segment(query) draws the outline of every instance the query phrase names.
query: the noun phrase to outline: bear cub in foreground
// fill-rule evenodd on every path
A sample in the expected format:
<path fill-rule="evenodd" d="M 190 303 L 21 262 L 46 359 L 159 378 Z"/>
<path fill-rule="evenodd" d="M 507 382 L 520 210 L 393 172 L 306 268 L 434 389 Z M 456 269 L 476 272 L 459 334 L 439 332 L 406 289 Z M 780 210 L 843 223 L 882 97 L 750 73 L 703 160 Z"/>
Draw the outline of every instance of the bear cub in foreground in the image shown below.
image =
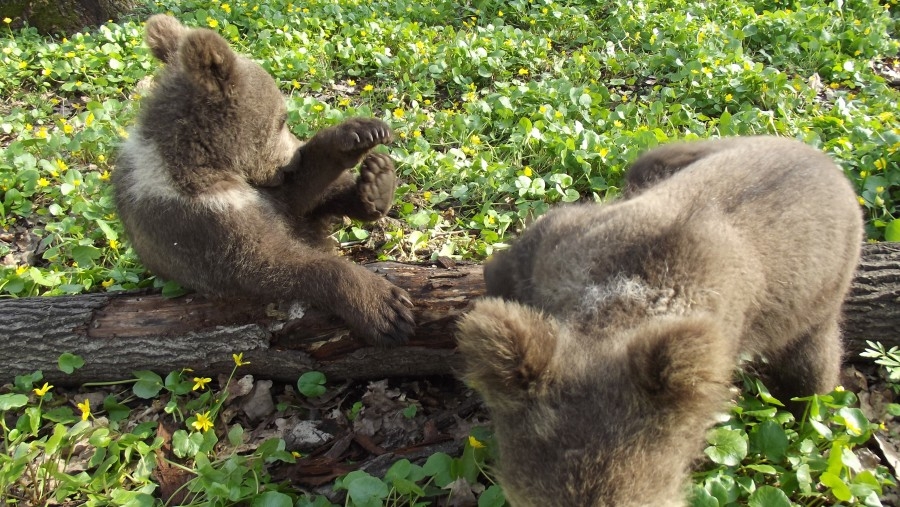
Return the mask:
<path fill-rule="evenodd" d="M 286 127 L 286 103 L 274 80 L 257 64 L 233 52 L 225 39 L 210 30 L 186 28 L 171 16 L 155 15 L 146 22 L 146 41 L 153 54 L 165 64 L 150 95 L 144 100 L 138 123 L 121 150 L 113 177 L 117 209 L 133 246 L 145 266 L 155 274 L 214 297 L 243 298 L 263 301 L 301 300 L 335 313 L 371 344 L 387 345 L 404 342 L 413 331 L 412 304 L 407 293 L 384 279 L 329 252 L 328 234 L 337 216 L 373 221 L 385 215 L 393 202 L 396 180 L 392 159 L 369 150 L 392 139 L 389 127 L 377 119 L 352 119 L 317 133 L 304 145 Z M 358 179 L 347 171 L 361 163 Z"/>
<path fill-rule="evenodd" d="M 500 446 L 500 482 L 513 506 L 683 506 L 689 467 L 703 447 L 704 431 L 727 406 L 732 377 L 741 355 L 766 359 L 755 366 L 775 395 L 787 402 L 791 397 L 829 392 L 838 382 L 841 353 L 839 322 L 841 306 L 858 262 L 863 225 L 855 193 L 845 176 L 827 156 L 796 141 L 772 137 L 749 137 L 670 145 L 646 153 L 629 168 L 627 198 L 611 204 L 562 207 L 549 212 L 530 227 L 510 250 L 498 254 L 484 267 L 488 296 L 460 321 L 458 337 L 466 378 L 486 400 Z"/>

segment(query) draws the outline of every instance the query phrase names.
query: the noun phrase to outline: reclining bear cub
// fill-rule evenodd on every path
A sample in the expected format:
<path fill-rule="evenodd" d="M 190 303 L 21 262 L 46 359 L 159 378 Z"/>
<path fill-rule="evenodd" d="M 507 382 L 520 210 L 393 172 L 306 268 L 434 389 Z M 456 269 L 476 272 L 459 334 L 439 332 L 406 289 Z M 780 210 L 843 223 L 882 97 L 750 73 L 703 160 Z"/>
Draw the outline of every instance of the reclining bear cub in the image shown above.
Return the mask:
<path fill-rule="evenodd" d="M 211 296 L 265 301 L 299 300 L 334 312 L 371 344 L 387 345 L 404 342 L 414 329 L 409 294 L 380 277 L 329 252 L 328 236 L 334 219 L 342 215 L 372 221 L 385 215 L 393 202 L 396 180 L 392 159 L 371 149 L 392 139 L 388 125 L 376 119 L 353 119 L 319 132 L 303 144 L 286 127 L 286 104 L 273 78 L 257 64 L 233 52 L 225 40 L 211 30 L 186 28 L 171 16 L 155 15 L 146 22 L 146 41 L 153 54 L 165 64 L 150 95 L 144 99 L 137 125 L 121 150 L 113 177 L 117 208 L 133 247 L 145 266 L 155 274 Z M 358 178 L 347 170 L 360 164 Z"/>
<path fill-rule="evenodd" d="M 484 269 L 488 295 L 459 323 L 458 340 L 465 363 L 464 376 L 486 400 L 500 447 L 499 480 L 512 505 L 683 506 L 690 464 L 700 455 L 706 430 L 727 407 L 732 376 L 742 357 L 758 358 L 754 365 L 775 396 L 786 402 L 793 397 L 828 392 L 837 385 L 842 351 L 839 334 L 840 310 L 857 264 L 862 238 L 862 219 L 855 193 L 845 176 L 827 156 L 797 141 L 771 137 L 749 137 L 662 146 L 639 157 L 627 174 L 626 197 L 618 202 L 557 207 L 534 223 L 509 250 L 496 254 Z"/>

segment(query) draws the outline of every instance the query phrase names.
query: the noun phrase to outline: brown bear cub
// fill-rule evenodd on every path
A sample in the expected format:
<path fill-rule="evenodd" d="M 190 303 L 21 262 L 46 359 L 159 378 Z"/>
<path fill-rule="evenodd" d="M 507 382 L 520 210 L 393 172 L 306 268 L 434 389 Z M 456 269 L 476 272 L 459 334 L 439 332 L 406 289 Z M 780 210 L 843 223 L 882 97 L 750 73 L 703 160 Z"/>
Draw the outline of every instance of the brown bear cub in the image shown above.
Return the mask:
<path fill-rule="evenodd" d="M 405 341 L 414 329 L 409 294 L 378 276 L 329 252 L 328 236 L 336 216 L 375 220 L 385 215 L 393 202 L 396 180 L 392 159 L 369 150 L 392 139 L 388 125 L 376 119 L 353 119 L 321 131 L 304 144 L 287 129 L 285 101 L 272 77 L 254 62 L 233 52 L 225 39 L 210 30 L 186 28 L 171 16 L 155 15 L 146 22 L 146 41 L 153 54 L 166 64 L 158 76 L 151 95 L 144 99 L 137 125 L 121 150 L 113 177 L 117 208 L 133 246 L 145 266 L 157 275 L 214 297 L 240 298 L 264 301 L 300 300 L 335 313 L 370 344 L 389 345 Z M 347 171 L 361 163 L 358 179 Z"/>
<path fill-rule="evenodd" d="M 825 155 L 796 141 L 771 137 L 751 137 L 663 146 L 640 157 L 630 169 L 628 198 L 612 204 L 558 207 L 533 224 L 510 250 L 498 254 L 484 267 L 488 295 L 459 324 L 458 341 L 465 362 L 464 377 L 482 394 L 490 410 L 500 447 L 500 483 L 514 506 L 683 506 L 687 475 L 704 442 L 704 432 L 727 407 L 733 372 L 742 356 L 764 359 L 756 365 L 775 395 L 783 398 L 829 392 L 838 382 L 841 347 L 838 328 L 841 306 L 859 258 L 863 224 L 854 191 L 838 167 Z"/>

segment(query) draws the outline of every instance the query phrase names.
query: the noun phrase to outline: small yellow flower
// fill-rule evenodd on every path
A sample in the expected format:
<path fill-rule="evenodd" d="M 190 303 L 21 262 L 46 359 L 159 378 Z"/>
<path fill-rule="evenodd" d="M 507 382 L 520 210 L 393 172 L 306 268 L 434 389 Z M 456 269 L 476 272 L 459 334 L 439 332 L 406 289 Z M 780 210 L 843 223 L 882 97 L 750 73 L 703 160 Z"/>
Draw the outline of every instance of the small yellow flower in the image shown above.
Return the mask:
<path fill-rule="evenodd" d="M 470 136 L 470 142 L 474 145 L 479 145 L 482 143 L 480 137 L 477 135 L 472 134 L 474 135 Z"/>
<path fill-rule="evenodd" d="M 21 275 L 25 273 L 29 268 L 29 266 L 27 265 L 21 265 L 23 266 L 18 266 L 16 269 L 16 273 L 17 275 Z"/>
<path fill-rule="evenodd" d="M 203 390 L 206 386 L 207 383 L 211 382 L 211 378 L 205 377 L 193 377 L 194 385 L 192 390 Z"/>
<path fill-rule="evenodd" d="M 93 123 L 95 119 L 95 117 L 93 113 L 92 112 L 87 115 L 87 116 L 85 120 L 85 126 L 90 127 Z"/>
<path fill-rule="evenodd" d="M 301 453 L 296 451 L 291 451 L 291 454 L 295 459 L 299 459 L 303 457 Z"/>
<path fill-rule="evenodd" d="M 47 128 L 42 126 L 38 130 L 36 137 L 43 139 L 46 139 L 48 135 Z"/>
<path fill-rule="evenodd" d="M 63 172 L 67 170 L 68 168 L 67 164 L 61 159 L 57 158 L 55 161 L 55 165 Z"/>
<path fill-rule="evenodd" d="M 426 200 L 430 200 L 432 196 L 432 192 L 428 191 L 427 191 L 423 193 L 423 198 Z"/>
<path fill-rule="evenodd" d="M 729 93 L 730 94 L 726 94 L 724 98 L 725 98 L 726 101 L 731 101 L 733 97 L 733 95 Z"/>
<path fill-rule="evenodd" d="M 50 75 L 52 71 L 50 69 L 44 68 L 41 72 L 42 76 L 48 76 Z"/>
<path fill-rule="evenodd" d="M 210 17 L 207 17 L 206 21 L 207 21 L 208 26 L 212 28 L 216 28 L 219 24 L 217 20 Z"/>
<path fill-rule="evenodd" d="M 860 176 L 863 180 L 864 179 L 868 176 L 868 172 L 864 170 L 862 171 L 860 171 Z"/>
<path fill-rule="evenodd" d="M 476 449 L 485 447 L 485 445 L 474 437 L 470 435 L 468 438 L 468 442 L 471 447 Z"/>
<path fill-rule="evenodd" d="M 108 181 L 110 178 L 110 174 L 108 170 L 105 170 L 99 177 L 101 181 Z M 100 160 L 101 162 L 104 160 Z"/>
<path fill-rule="evenodd" d="M 845 388 L 841 385 L 839 385 L 834 388 L 834 391 L 839 392 L 844 392 L 845 390 Z"/>
<path fill-rule="evenodd" d="M 417 130 L 419 129 L 413 131 L 413 137 L 415 137 L 417 138 L 422 136 L 422 134 L 421 130 Z"/>
<path fill-rule="evenodd" d="M 602 157 L 600 158 L 605 158 L 609 153 L 611 151 L 607 148 L 601 148 L 598 150 L 598 154 Z"/>
<path fill-rule="evenodd" d="M 232 354 L 233 358 L 234 361 L 236 366 L 241 366 L 246 365 L 251 363 L 248 361 L 244 361 L 243 358 L 243 352 L 242 352 L 238 354 Z"/>
<path fill-rule="evenodd" d="M 859 203 L 859 204 L 864 206 L 866 203 L 865 199 L 863 197 L 859 196 L 858 195 L 857 199 Z"/>
<path fill-rule="evenodd" d="M 3 18 L 3 22 L 7 24 L 10 24 L 12 20 L 12 19 L 8 17 L 4 17 L 6 18 Z"/>
<path fill-rule="evenodd" d="M 109 242 L 109 247 L 112 249 L 117 251 L 118 249 L 119 244 L 117 240 L 115 239 L 110 239 Z"/>
<path fill-rule="evenodd" d="M 229 4 L 225 3 L 224 2 L 221 6 L 221 8 L 224 12 L 229 13 L 231 12 L 231 8 Z"/>
<path fill-rule="evenodd" d="M 115 284 L 115 280 L 112 278 L 109 279 L 104 281 L 100 283 L 104 288 L 108 288 Z"/>
<path fill-rule="evenodd" d="M 74 129 L 71 124 L 66 123 L 63 125 L 63 129 L 64 133 L 69 134 L 71 134 L 74 130 Z"/>
<path fill-rule="evenodd" d="M 198 414 L 195 421 L 191 424 L 195 429 L 199 431 L 205 432 L 213 427 L 213 423 L 210 418 L 210 412 L 208 411 L 202 414 Z"/>
<path fill-rule="evenodd" d="M 396 108 L 393 112 L 393 114 L 394 118 L 401 119 L 404 117 L 405 113 L 403 109 L 401 108 Z"/>
<path fill-rule="evenodd" d="M 874 162 L 874 166 L 879 170 L 883 170 L 882 171 L 886 168 L 887 164 L 887 160 L 883 158 L 879 158 Z"/>
<path fill-rule="evenodd" d="M 373 91 L 374 87 L 372 86 L 374 85 L 368 84 L 363 87 L 363 91 L 369 92 Z"/>
<path fill-rule="evenodd" d="M 19 70 L 20 69 L 24 69 L 27 68 L 28 64 L 26 61 L 20 61 L 18 65 Z"/>
<path fill-rule="evenodd" d="M 313 108 L 315 111 L 320 112 L 324 110 L 324 106 L 321 104 L 316 104 Z"/>
<path fill-rule="evenodd" d="M 352 87 L 355 86 L 356 86 L 356 81 L 352 79 L 348 79 L 350 80 L 347 80 L 347 85 Z"/>
<path fill-rule="evenodd" d="M 77 407 L 81 410 L 82 414 L 82 420 L 84 421 L 88 419 L 91 415 L 90 403 L 89 399 L 85 399 L 84 402 L 77 404 Z"/>
<path fill-rule="evenodd" d="M 37 180 L 37 185 L 42 188 L 45 187 L 49 186 L 50 183 L 46 178 L 42 177 Z"/>
<path fill-rule="evenodd" d="M 533 171 L 531 167 L 529 166 L 525 166 L 523 170 L 523 174 L 527 177 L 532 177 L 533 173 Z"/>
<path fill-rule="evenodd" d="M 518 75 L 523 76 L 525 76 L 529 74 L 529 73 L 528 69 L 522 68 L 521 67 L 518 71 Z"/>
<path fill-rule="evenodd" d="M 34 393 L 38 396 L 43 398 L 52 387 L 49 383 L 45 383 L 41 388 L 37 388 L 33 389 Z"/>

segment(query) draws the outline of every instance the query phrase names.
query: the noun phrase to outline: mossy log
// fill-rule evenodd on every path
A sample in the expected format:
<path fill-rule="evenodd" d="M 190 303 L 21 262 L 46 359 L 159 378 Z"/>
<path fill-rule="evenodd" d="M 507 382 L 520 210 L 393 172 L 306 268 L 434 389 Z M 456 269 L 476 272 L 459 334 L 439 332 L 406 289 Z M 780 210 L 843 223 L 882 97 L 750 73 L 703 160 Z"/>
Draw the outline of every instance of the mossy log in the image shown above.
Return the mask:
<path fill-rule="evenodd" d="M 151 370 L 164 374 L 187 367 L 207 377 L 232 371 L 234 353 L 242 353 L 249 364 L 240 371 L 267 379 L 293 381 L 306 370 L 320 370 L 332 379 L 416 376 L 453 373 L 460 363 L 453 337 L 455 321 L 484 290 L 481 265 L 417 265 L 393 263 L 373 263 L 366 267 L 408 290 L 416 304 L 417 332 L 408 345 L 382 349 L 369 347 L 351 334 L 337 319 L 320 310 L 308 309 L 300 316 L 286 308 L 262 305 L 252 302 L 220 303 L 193 294 L 170 300 L 157 294 L 127 293 L 9 299 L 0 302 L 0 383 L 10 382 L 14 376 L 42 370 L 46 379 L 58 385 L 131 378 L 133 370 Z M 845 306 L 845 337 L 848 361 L 855 361 L 866 340 L 878 340 L 888 346 L 900 345 L 900 243 L 866 244 L 860 267 Z M 69 376 L 57 370 L 57 359 L 64 351 L 84 357 L 86 365 Z"/>
<path fill-rule="evenodd" d="M 132 12 L 139 3 L 135 0 L 1 0 L 0 5 L 0 18 L 10 18 L 12 22 L 12 28 L 16 28 L 26 25 L 34 27 L 41 33 L 46 35 L 61 34 L 70 34 L 91 26 L 95 26 L 120 17 Z"/>

